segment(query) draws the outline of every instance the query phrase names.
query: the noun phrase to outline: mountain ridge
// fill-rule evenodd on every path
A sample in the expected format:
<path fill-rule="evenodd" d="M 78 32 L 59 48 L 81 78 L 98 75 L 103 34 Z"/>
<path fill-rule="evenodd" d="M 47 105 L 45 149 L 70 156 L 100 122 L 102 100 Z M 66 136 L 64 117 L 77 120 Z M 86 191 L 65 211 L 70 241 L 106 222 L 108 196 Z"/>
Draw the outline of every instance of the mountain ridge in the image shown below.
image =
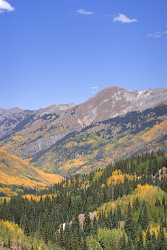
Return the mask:
<path fill-rule="evenodd" d="M 48 169 L 52 170 L 56 169 L 62 175 L 61 168 L 66 174 L 70 173 L 73 174 L 82 172 L 83 173 L 92 171 L 95 168 L 102 167 L 114 160 L 118 160 L 123 157 L 127 158 L 140 153 L 162 150 L 167 150 L 165 146 L 167 143 L 167 105 L 162 105 L 153 109 L 149 109 L 142 112 L 130 112 L 123 116 L 119 116 L 106 120 L 94 123 L 84 128 L 79 132 L 74 132 L 68 135 L 58 142 L 51 146 L 48 150 L 40 152 L 32 161 L 45 165 Z"/>
<path fill-rule="evenodd" d="M 79 134 L 85 129 L 93 124 L 118 117 L 126 116 L 128 114 L 133 114 L 133 112 L 143 112 L 146 110 L 153 109 L 160 106 L 167 105 L 167 89 L 152 89 L 140 91 L 130 91 L 116 86 L 112 86 L 104 89 L 83 103 L 76 105 L 54 105 L 34 111 L 16 109 L 16 112 L 7 111 L 4 115 L 1 109 L 0 124 L 0 144 L 5 147 L 8 151 L 19 156 L 24 159 L 35 159 L 39 155 L 48 151 L 58 143 L 67 138 L 74 133 Z M 76 157 L 76 161 L 74 165 L 82 166 L 81 160 L 78 162 Z M 66 148 L 67 154 L 70 149 Z M 86 146 L 86 140 L 85 142 L 85 148 Z M 95 140 L 95 146 L 97 143 Z M 136 119 L 138 119 L 136 115 Z"/>

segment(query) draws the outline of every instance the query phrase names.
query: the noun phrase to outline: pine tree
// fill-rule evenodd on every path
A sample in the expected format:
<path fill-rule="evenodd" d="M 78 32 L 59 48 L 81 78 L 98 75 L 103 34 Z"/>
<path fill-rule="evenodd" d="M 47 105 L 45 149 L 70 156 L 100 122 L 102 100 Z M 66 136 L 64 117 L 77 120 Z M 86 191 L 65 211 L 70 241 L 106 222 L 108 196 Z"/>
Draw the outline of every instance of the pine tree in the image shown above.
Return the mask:
<path fill-rule="evenodd" d="M 149 216 L 147 206 L 145 202 L 143 202 L 141 206 L 139 215 L 138 222 L 141 226 L 143 230 L 146 230 L 149 224 Z"/>
<path fill-rule="evenodd" d="M 135 235 L 134 228 L 134 223 L 132 213 L 132 209 L 130 203 L 128 207 L 127 217 L 125 223 L 125 230 L 130 240 L 131 240 L 133 239 Z"/>

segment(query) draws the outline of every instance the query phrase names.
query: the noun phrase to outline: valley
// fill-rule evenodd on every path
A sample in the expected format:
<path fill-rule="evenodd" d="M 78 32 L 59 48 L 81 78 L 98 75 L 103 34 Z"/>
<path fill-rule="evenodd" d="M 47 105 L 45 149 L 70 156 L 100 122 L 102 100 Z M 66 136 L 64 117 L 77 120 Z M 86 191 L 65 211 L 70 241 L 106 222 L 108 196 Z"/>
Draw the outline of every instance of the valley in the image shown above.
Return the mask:
<path fill-rule="evenodd" d="M 152 0 L 119 0 L 91 1 L 87 0 L 39 1 L 0 0 L 0 250 L 167 250 L 167 67 L 167 0 L 158 1 Z"/>

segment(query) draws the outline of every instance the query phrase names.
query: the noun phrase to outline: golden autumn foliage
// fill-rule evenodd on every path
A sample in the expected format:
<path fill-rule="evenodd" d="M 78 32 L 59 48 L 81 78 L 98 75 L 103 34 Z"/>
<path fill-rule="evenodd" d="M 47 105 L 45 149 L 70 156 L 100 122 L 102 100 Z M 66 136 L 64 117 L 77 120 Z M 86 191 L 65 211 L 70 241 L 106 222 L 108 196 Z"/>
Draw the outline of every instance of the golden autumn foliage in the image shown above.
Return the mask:
<path fill-rule="evenodd" d="M 108 214 L 113 211 L 118 207 L 121 207 L 121 209 L 126 210 L 128 209 L 129 203 L 132 207 L 137 198 L 139 201 L 146 201 L 149 205 L 154 206 L 156 202 L 157 199 L 162 200 L 163 198 L 167 200 L 167 194 L 158 187 L 147 184 L 143 185 L 138 185 L 136 189 L 130 194 L 122 197 L 114 201 L 109 202 L 105 203 L 97 209 L 97 215 L 98 215 L 102 213 L 107 215 Z"/>
<path fill-rule="evenodd" d="M 49 185 L 55 184 L 60 182 L 64 179 L 61 176 L 49 173 L 47 173 L 32 166 L 28 160 L 23 160 L 18 157 L 8 153 L 7 151 L 2 148 L 0 148 L 0 184 L 9 185 L 13 185 L 29 187 L 36 188 L 43 188 Z"/>
<path fill-rule="evenodd" d="M 150 224 L 146 232 L 146 234 L 148 230 L 149 231 L 151 235 L 155 235 L 157 239 L 160 233 L 160 225 L 158 224 Z"/>
<path fill-rule="evenodd" d="M 30 201 L 34 201 L 39 202 L 41 200 L 45 200 L 47 198 L 51 199 L 56 197 L 56 194 L 52 194 L 42 195 L 38 195 L 26 194 L 28 195 L 24 195 L 23 198 Z"/>
<path fill-rule="evenodd" d="M 152 223 L 151 223 L 145 232 L 144 230 L 143 233 L 143 240 L 146 241 L 146 237 L 148 233 L 149 232 L 151 236 L 155 236 L 156 239 L 158 239 L 160 235 L 160 231 L 161 229 L 160 224 Z M 166 228 L 163 228 L 165 238 L 167 239 L 167 232 Z"/>
<path fill-rule="evenodd" d="M 107 186 L 117 185 L 122 184 L 125 182 L 125 179 L 129 180 L 129 181 L 137 179 L 137 176 L 133 175 L 123 174 L 121 170 L 115 170 L 109 178 L 108 176 L 107 182 Z"/>
<path fill-rule="evenodd" d="M 64 178 L 62 176 L 50 173 L 45 172 L 39 169 L 35 169 L 35 170 L 39 177 L 42 181 L 43 182 L 47 184 L 45 185 L 51 185 L 59 183 L 62 181 L 63 181 Z"/>
<path fill-rule="evenodd" d="M 26 236 L 20 227 L 17 225 L 8 221 L 2 221 L 4 220 L 0 221 L 0 240 L 1 244 L 5 247 L 10 247 L 10 249 L 18 249 L 23 250 L 21 249 L 28 250 L 34 249 L 39 250 L 53 250 L 58 248 L 48 248 L 46 244 L 42 241 L 31 237 Z"/>
<path fill-rule="evenodd" d="M 152 128 L 148 130 L 148 131 L 143 134 L 141 138 L 146 142 L 152 141 L 155 137 L 156 139 L 157 134 L 163 134 L 163 133 L 165 134 L 167 130 L 167 120 L 165 120 L 160 123 L 156 125 Z"/>

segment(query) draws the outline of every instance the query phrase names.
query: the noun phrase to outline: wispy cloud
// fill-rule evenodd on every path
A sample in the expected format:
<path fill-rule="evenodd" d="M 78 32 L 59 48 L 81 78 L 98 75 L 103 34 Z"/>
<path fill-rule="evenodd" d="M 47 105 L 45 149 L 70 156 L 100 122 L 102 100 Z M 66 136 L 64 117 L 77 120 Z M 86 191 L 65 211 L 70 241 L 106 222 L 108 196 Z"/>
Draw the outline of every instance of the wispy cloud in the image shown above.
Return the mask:
<path fill-rule="evenodd" d="M 124 24 L 127 24 L 139 22 L 138 21 L 136 18 L 131 18 L 128 16 L 124 14 L 120 14 L 122 13 L 119 14 L 113 18 L 113 21 L 116 22 L 120 22 Z"/>
<path fill-rule="evenodd" d="M 149 38 L 157 39 L 167 36 L 167 30 L 165 31 L 150 33 L 147 35 Z"/>
<path fill-rule="evenodd" d="M 7 12 L 14 11 L 14 7 L 8 2 L 5 0 L 0 0 L 0 13 L 5 12 Z"/>
<path fill-rule="evenodd" d="M 84 9 L 78 9 L 77 12 L 78 14 L 83 15 L 93 15 L 94 13 L 95 12 Z"/>
<path fill-rule="evenodd" d="M 91 94 L 96 94 L 99 90 L 99 86 L 97 85 L 92 85 L 91 87 L 90 85 Z"/>

